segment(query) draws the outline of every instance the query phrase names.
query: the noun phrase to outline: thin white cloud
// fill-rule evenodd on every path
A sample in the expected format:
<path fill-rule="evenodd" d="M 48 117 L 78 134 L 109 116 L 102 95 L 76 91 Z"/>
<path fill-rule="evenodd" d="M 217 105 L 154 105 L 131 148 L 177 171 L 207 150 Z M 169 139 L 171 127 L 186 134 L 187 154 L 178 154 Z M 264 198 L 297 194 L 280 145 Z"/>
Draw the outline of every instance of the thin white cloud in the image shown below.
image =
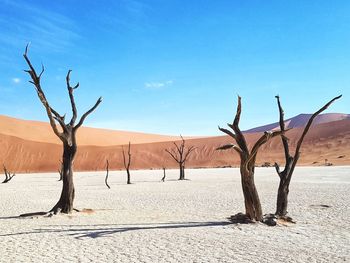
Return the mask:
<path fill-rule="evenodd" d="M 146 89 L 157 90 L 165 88 L 172 85 L 173 84 L 173 80 L 168 80 L 164 82 L 146 82 L 144 85 Z"/>
<path fill-rule="evenodd" d="M 21 81 L 21 79 L 19 78 L 12 78 L 12 82 L 16 84 L 19 84 Z"/>

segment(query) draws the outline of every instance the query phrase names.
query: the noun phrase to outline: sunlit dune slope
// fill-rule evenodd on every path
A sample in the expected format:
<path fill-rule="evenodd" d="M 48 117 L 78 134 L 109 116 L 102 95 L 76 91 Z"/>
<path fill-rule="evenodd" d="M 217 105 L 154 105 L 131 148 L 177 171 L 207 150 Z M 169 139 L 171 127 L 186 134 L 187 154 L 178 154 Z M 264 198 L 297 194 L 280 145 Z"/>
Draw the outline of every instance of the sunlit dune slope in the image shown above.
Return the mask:
<path fill-rule="evenodd" d="M 77 137 L 79 145 L 94 145 L 98 146 L 119 145 L 128 143 L 130 141 L 134 144 L 159 142 L 179 139 L 175 136 L 171 136 L 133 132 L 102 129 L 82 127 L 78 130 Z M 0 134 L 8 135 L 31 141 L 49 143 L 60 143 L 60 142 L 56 135 L 53 133 L 49 123 L 34 121 L 22 120 L 0 115 Z"/>
<path fill-rule="evenodd" d="M 301 158 L 299 164 L 304 165 L 324 165 L 325 161 L 338 165 L 350 165 L 350 120 L 342 120 L 329 123 L 320 124 L 312 127 L 303 144 Z M 22 172 L 33 172 L 56 171 L 59 167 L 62 148 L 59 144 L 31 141 L 8 135 L 0 134 L 0 163 L 4 163 L 11 171 Z M 233 150 L 223 151 L 215 151 L 218 146 L 231 141 L 226 135 L 206 138 L 190 139 L 186 141 L 186 145 L 193 145 L 197 147 L 187 162 L 187 167 L 210 167 L 239 166 L 239 161 L 237 154 Z M 107 146 L 96 146 L 80 145 L 74 166 L 76 170 L 82 171 L 93 170 L 104 170 L 107 158 L 111 169 L 122 169 L 121 145 Z M 164 150 L 173 146 L 173 141 L 166 142 L 148 143 L 132 145 L 132 169 L 177 168 L 176 164 Z M 280 138 L 274 138 L 261 148 L 257 158 L 257 164 L 261 165 L 264 161 L 272 164 L 276 161 L 283 165 L 284 156 Z M 297 141 L 303 129 L 297 128 L 287 133 L 291 143 L 291 150 L 294 150 Z M 250 148 L 263 133 L 251 133 L 245 135 Z"/>

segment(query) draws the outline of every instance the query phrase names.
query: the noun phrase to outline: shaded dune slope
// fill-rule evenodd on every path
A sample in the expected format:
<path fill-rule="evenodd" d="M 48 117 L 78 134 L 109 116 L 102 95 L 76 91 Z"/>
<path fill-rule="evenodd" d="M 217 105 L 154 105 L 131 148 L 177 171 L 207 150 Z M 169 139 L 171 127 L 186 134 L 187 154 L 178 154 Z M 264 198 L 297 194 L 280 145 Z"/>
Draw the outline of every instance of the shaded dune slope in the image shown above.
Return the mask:
<path fill-rule="evenodd" d="M 304 165 L 324 165 L 325 159 L 336 165 L 350 164 L 350 120 L 342 120 L 333 122 L 320 124 L 312 127 L 303 144 L 301 158 L 299 164 Z M 59 144 L 32 141 L 0 133 L 0 164 L 4 163 L 10 171 L 23 172 L 35 172 L 58 171 L 62 148 Z M 215 151 L 217 147 L 233 140 L 226 136 L 217 136 L 205 138 L 188 139 L 185 144 L 197 146 L 187 163 L 186 167 L 214 167 L 239 166 L 239 158 L 233 150 L 223 151 Z M 107 158 L 110 163 L 110 169 L 123 169 L 121 149 L 122 145 L 110 146 L 98 146 L 80 145 L 74 166 L 77 171 L 83 171 L 104 170 Z M 169 168 L 177 168 L 176 163 L 165 153 L 164 148 L 173 147 L 173 141 L 136 144 L 132 145 L 132 169 L 155 169 L 164 167 Z M 272 164 L 276 161 L 283 165 L 284 156 L 280 138 L 274 138 L 261 148 L 257 158 L 257 164 L 261 165 L 264 161 Z M 302 132 L 302 128 L 295 128 L 287 133 L 291 141 L 291 149 L 294 150 L 296 143 Z M 262 133 L 250 133 L 245 135 L 250 148 Z"/>

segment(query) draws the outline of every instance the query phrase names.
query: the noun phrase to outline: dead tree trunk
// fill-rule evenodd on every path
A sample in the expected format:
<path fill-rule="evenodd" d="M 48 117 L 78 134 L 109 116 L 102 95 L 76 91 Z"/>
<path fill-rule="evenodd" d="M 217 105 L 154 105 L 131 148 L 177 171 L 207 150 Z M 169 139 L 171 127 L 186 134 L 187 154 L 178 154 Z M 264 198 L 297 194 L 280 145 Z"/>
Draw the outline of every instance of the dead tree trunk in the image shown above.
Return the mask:
<path fill-rule="evenodd" d="M 181 135 L 180 134 L 181 140 L 182 140 L 180 145 L 179 145 L 175 142 L 174 141 L 175 148 L 169 149 L 165 149 L 166 152 L 178 163 L 179 167 L 180 177 L 179 175 L 179 180 L 185 180 L 185 164 L 187 160 L 190 155 L 195 149 L 195 147 L 193 146 L 191 146 L 186 149 L 185 145 L 185 141 Z"/>
<path fill-rule="evenodd" d="M 45 109 L 50 122 L 51 127 L 56 136 L 61 140 L 63 145 L 62 168 L 62 177 L 63 185 L 59 201 L 57 203 L 50 211 L 55 214 L 60 213 L 70 213 L 73 209 L 73 204 L 75 193 L 73 178 L 73 164 L 77 149 L 76 135 L 77 131 L 82 125 L 88 115 L 94 111 L 102 101 L 101 96 L 97 101 L 89 110 L 82 115 L 78 123 L 76 125 L 77 113 L 73 91 L 79 87 L 79 82 L 73 88 L 70 84 L 70 76 L 71 70 L 68 71 L 66 78 L 66 83 L 70 101 L 72 113 L 72 118 L 67 124 L 65 121 L 65 115 L 60 115 L 57 111 L 52 108 L 47 100 L 41 85 L 41 77 L 44 71 L 43 65 L 41 72 L 37 74 L 27 55 L 28 49 L 28 44 L 23 55 L 29 69 L 25 71 L 30 75 L 31 79 L 29 82 L 33 84 L 40 100 Z M 61 131 L 57 128 L 57 123 L 61 126 Z"/>
<path fill-rule="evenodd" d="M 283 217 L 287 215 L 288 200 L 289 188 L 292 176 L 297 163 L 301 154 L 300 150 L 304 139 L 310 128 L 314 119 L 321 113 L 329 107 L 333 102 L 341 97 L 341 95 L 334 98 L 313 114 L 310 118 L 305 127 L 301 136 L 298 140 L 294 156 L 290 154 L 288 139 L 284 134 L 281 134 L 281 138 L 284 150 L 285 156 L 285 166 L 283 171 L 280 171 L 280 167 L 279 164 L 275 163 L 275 168 L 278 175 L 279 175 L 280 181 L 278 189 L 277 198 L 276 210 L 275 214 L 278 216 Z M 281 131 L 285 131 L 284 112 L 280 102 L 279 96 L 276 96 L 277 101 L 279 110 L 279 122 Z"/>
<path fill-rule="evenodd" d="M 8 183 L 15 175 L 15 174 L 14 172 L 11 176 L 11 172 L 9 172 L 5 166 L 4 164 L 3 166 L 4 173 L 5 177 L 5 180 L 1 183 Z"/>
<path fill-rule="evenodd" d="M 109 190 L 110 188 L 110 187 L 108 183 L 109 169 L 109 162 L 110 161 L 106 160 L 106 172 L 105 183 L 108 188 Z"/>
<path fill-rule="evenodd" d="M 122 147 L 123 160 L 124 166 L 126 170 L 127 174 L 127 184 L 131 184 L 130 173 L 131 157 L 131 145 L 129 141 L 128 148 L 128 160 L 126 160 L 125 151 L 124 153 L 124 148 Z"/>
<path fill-rule="evenodd" d="M 163 183 L 165 181 L 166 175 L 166 169 L 167 168 L 163 167 L 163 176 L 161 180 Z"/>
<path fill-rule="evenodd" d="M 61 167 L 58 171 L 60 176 L 58 181 L 62 181 L 63 179 L 63 162 L 61 162 Z"/>
<path fill-rule="evenodd" d="M 262 210 L 260 201 L 258 193 L 255 186 L 254 177 L 255 163 L 257 154 L 260 147 L 273 137 L 280 135 L 283 131 L 277 131 L 265 132 L 249 151 L 245 138 L 239 127 L 239 124 L 241 112 L 241 97 L 238 97 L 238 103 L 236 115 L 233 123 L 228 125 L 231 130 L 219 127 L 219 130 L 223 132 L 231 137 L 236 141 L 237 145 L 232 144 L 224 145 L 216 149 L 221 150 L 234 149 L 239 155 L 241 160 L 240 167 L 241 181 L 244 199 L 245 207 L 245 213 L 247 217 L 251 220 L 260 221 L 262 220 Z"/>

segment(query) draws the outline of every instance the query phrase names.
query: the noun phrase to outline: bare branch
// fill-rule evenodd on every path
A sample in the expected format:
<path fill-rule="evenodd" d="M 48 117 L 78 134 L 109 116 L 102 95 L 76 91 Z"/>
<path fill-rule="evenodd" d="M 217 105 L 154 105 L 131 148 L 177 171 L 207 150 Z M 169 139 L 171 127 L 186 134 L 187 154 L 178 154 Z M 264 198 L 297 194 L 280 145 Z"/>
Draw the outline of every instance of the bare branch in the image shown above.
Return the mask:
<path fill-rule="evenodd" d="M 167 149 L 164 150 L 178 163 L 180 162 L 180 158 L 179 160 L 176 155 L 174 153 Z"/>
<path fill-rule="evenodd" d="M 68 70 L 68 72 L 66 76 L 66 82 L 68 91 L 71 104 L 72 112 L 72 119 L 71 117 L 70 125 L 73 126 L 76 120 L 77 116 L 77 110 L 73 93 L 74 89 L 75 89 L 79 86 L 79 82 L 74 88 L 71 87 L 70 82 L 70 74 L 72 70 Z"/>
<path fill-rule="evenodd" d="M 187 152 L 184 156 L 183 161 L 186 162 L 187 160 L 187 159 L 192 152 L 197 148 L 193 146 L 192 146 L 188 148 Z"/>
<path fill-rule="evenodd" d="M 129 141 L 128 148 L 128 161 L 127 163 L 125 154 L 124 150 L 124 147 L 122 146 L 123 161 L 125 169 L 128 170 L 130 166 L 131 162 L 131 145 Z"/>
<path fill-rule="evenodd" d="M 131 162 L 131 144 L 129 141 L 128 150 L 128 163 L 127 168 L 129 169 Z"/>
<path fill-rule="evenodd" d="M 221 146 L 215 149 L 218 150 L 227 150 L 232 148 L 237 152 L 240 154 L 242 154 L 242 151 L 237 145 L 233 144 L 228 144 Z"/>
<path fill-rule="evenodd" d="M 279 110 L 279 119 L 280 129 L 281 131 L 285 131 L 285 125 L 284 116 L 284 112 L 280 102 L 280 98 L 278 95 L 274 97 L 278 100 L 277 101 Z M 289 149 L 288 138 L 284 135 L 286 134 L 282 134 L 281 137 L 282 143 L 284 148 L 285 156 L 285 160 L 287 164 L 289 157 L 290 159 L 290 154 Z"/>
<path fill-rule="evenodd" d="M 175 143 L 177 142 L 173 142 L 173 143 L 175 146 L 179 154 L 180 156 L 181 154 L 181 145 L 179 146 Z"/>
<path fill-rule="evenodd" d="M 42 65 L 42 69 L 38 77 L 40 79 L 42 75 L 43 74 L 45 69 L 44 68 L 43 63 Z"/>
<path fill-rule="evenodd" d="M 293 171 L 298 160 L 300 155 L 300 149 L 304 139 L 310 128 L 314 119 L 321 113 L 325 110 L 336 100 L 341 98 L 342 96 L 343 95 L 339 95 L 331 100 L 322 107 L 311 116 L 307 124 L 304 129 L 302 134 L 297 143 L 293 163 L 291 167 L 292 172 Z"/>
<path fill-rule="evenodd" d="M 123 159 L 124 167 L 127 168 L 126 159 L 123 145 L 122 147 L 122 151 Z"/>
<path fill-rule="evenodd" d="M 311 126 L 313 121 L 316 117 L 318 115 L 325 110 L 336 100 L 342 97 L 342 95 L 339 95 L 331 100 L 327 103 L 321 108 L 312 115 L 309 120 L 306 126 L 305 127 L 303 132 L 297 144 L 296 151 L 297 152 L 301 151 L 300 150 L 301 145 L 304 139 L 304 138 L 309 130 Z"/>
<path fill-rule="evenodd" d="M 52 109 L 49 104 L 41 87 L 40 80 L 41 75 L 44 71 L 44 67 L 42 67 L 42 71 L 38 77 L 37 73 L 32 65 L 30 60 L 27 55 L 28 51 L 29 44 L 28 43 L 25 49 L 24 58 L 27 63 L 29 70 L 25 70 L 30 76 L 32 80 L 29 82 L 32 83 L 35 87 L 36 91 L 39 98 L 44 107 L 45 107 L 48 118 L 49 118 L 50 124 L 55 134 L 62 140 L 64 140 L 64 138 L 57 128 L 54 117 L 53 117 L 51 109 Z"/>
<path fill-rule="evenodd" d="M 250 156 L 247 162 L 250 162 L 256 155 L 260 147 L 266 143 L 266 142 L 272 138 L 280 135 L 289 130 L 290 129 L 283 131 L 266 131 L 254 145 L 251 151 Z"/>
<path fill-rule="evenodd" d="M 238 96 L 238 101 L 237 110 L 235 118 L 233 122 L 233 124 L 228 124 L 231 129 L 235 132 L 235 139 L 238 145 L 243 152 L 248 155 L 249 153 L 249 152 L 244 135 L 242 133 L 239 127 L 239 123 L 241 114 L 241 98 L 242 97 Z"/>
<path fill-rule="evenodd" d="M 218 125 L 218 129 L 228 135 L 234 139 L 236 139 L 236 138 L 235 134 L 228 130 L 229 129 L 222 128 L 219 126 Z"/>
<path fill-rule="evenodd" d="M 100 97 L 92 108 L 90 108 L 87 112 L 83 114 L 80 120 L 76 126 L 74 128 L 75 131 L 82 125 L 87 116 L 93 112 L 98 106 L 102 101 L 102 97 Z"/>
<path fill-rule="evenodd" d="M 280 173 L 280 167 L 278 163 L 276 162 L 275 162 L 274 166 L 278 175 L 281 176 Z"/>
<path fill-rule="evenodd" d="M 3 168 L 5 176 L 5 180 L 1 183 L 8 183 L 15 175 L 15 174 L 14 172 L 11 176 L 11 172 L 8 171 L 4 164 L 3 163 Z"/>

